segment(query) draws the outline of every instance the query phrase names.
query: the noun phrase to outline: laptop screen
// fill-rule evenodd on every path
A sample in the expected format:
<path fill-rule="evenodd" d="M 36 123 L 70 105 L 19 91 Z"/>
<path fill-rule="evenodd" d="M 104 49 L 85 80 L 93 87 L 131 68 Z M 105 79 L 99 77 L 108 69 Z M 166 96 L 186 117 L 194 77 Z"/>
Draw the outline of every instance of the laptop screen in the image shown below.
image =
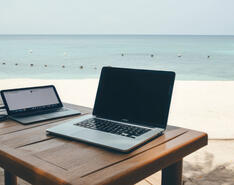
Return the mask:
<path fill-rule="evenodd" d="M 31 111 L 45 110 L 53 108 L 57 108 L 62 106 L 62 104 L 54 87 L 55 86 L 41 86 L 43 87 L 38 87 L 28 88 L 18 89 L 4 90 L 1 92 L 4 103 L 6 105 L 8 112 L 13 113 L 19 113 Z"/>
<path fill-rule="evenodd" d="M 174 72 L 144 70 L 126 69 L 120 68 L 104 67 L 101 75 L 93 113 L 95 115 L 98 117 L 131 123 L 138 123 L 145 126 L 165 128 L 167 123 L 169 109 L 174 81 L 175 76 Z"/>

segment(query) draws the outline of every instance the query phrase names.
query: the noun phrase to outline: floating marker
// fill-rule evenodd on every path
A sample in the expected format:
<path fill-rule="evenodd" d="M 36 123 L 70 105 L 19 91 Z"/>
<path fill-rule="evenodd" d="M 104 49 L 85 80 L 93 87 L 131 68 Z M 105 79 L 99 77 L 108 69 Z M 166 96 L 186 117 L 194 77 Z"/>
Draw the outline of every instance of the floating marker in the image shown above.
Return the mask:
<path fill-rule="evenodd" d="M 33 65 L 35 64 L 30 64 L 31 67 L 35 66 Z"/>
<path fill-rule="evenodd" d="M 97 68 L 98 67 L 94 67 L 95 71 Z"/>
<path fill-rule="evenodd" d="M 80 69 L 83 69 L 83 66 L 81 64 Z"/>
<path fill-rule="evenodd" d="M 2 64 L 5 65 L 7 63 L 3 62 Z"/>
<path fill-rule="evenodd" d="M 62 65 L 62 68 L 65 68 L 65 65 Z"/>
<path fill-rule="evenodd" d="M 19 63 L 15 63 L 16 67 L 18 64 Z"/>
<path fill-rule="evenodd" d="M 46 63 L 44 66 L 45 67 L 47 67 Z"/>
<path fill-rule="evenodd" d="M 182 57 L 182 54 L 177 54 L 178 57 Z"/>
<path fill-rule="evenodd" d="M 122 56 L 124 56 L 123 52 L 121 55 Z"/>
<path fill-rule="evenodd" d="M 207 57 L 208 58 L 210 58 L 209 54 Z"/>
<path fill-rule="evenodd" d="M 152 54 L 149 56 L 154 57 L 154 55 Z"/>

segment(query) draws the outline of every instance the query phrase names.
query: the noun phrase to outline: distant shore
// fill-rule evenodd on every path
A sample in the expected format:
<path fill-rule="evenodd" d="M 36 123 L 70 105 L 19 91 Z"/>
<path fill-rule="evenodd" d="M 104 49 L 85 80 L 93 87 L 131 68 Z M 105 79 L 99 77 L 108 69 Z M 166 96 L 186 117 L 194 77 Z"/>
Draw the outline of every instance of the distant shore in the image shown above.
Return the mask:
<path fill-rule="evenodd" d="M 227 139 L 234 138 L 234 116 L 233 112 L 234 108 L 234 101 L 233 97 L 234 91 L 234 81 L 176 81 L 173 94 L 171 109 L 169 117 L 169 124 L 202 131 L 209 133 L 209 138 L 218 138 Z M 93 107 L 98 83 L 98 79 L 62 80 L 50 80 L 28 79 L 5 79 L 0 81 L 0 90 L 4 89 L 35 86 L 52 84 L 55 85 L 63 102 L 71 103 L 91 107 Z"/>

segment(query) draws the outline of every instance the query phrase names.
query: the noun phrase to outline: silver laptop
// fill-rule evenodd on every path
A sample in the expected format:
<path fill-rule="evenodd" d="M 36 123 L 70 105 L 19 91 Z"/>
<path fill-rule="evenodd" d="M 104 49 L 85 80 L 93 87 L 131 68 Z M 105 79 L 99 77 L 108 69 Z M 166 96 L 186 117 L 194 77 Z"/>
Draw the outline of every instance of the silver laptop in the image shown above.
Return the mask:
<path fill-rule="evenodd" d="M 29 124 L 52 119 L 65 117 L 73 115 L 78 115 L 81 113 L 77 110 L 70 109 L 64 107 L 54 86 L 50 85 L 51 86 L 44 86 L 25 88 L 15 89 L 1 90 L 1 96 L 7 112 L 9 118 L 18 122 L 22 124 Z"/>
<path fill-rule="evenodd" d="M 170 104 L 175 76 L 175 72 L 132 69 L 108 67 L 104 67 L 102 70 L 93 111 L 92 115 L 88 115 L 80 117 L 51 128 L 47 129 L 47 133 L 71 138 L 77 140 L 99 145 L 123 152 L 128 152 L 140 145 L 153 138 L 162 134 L 165 129 L 166 129 Z"/>

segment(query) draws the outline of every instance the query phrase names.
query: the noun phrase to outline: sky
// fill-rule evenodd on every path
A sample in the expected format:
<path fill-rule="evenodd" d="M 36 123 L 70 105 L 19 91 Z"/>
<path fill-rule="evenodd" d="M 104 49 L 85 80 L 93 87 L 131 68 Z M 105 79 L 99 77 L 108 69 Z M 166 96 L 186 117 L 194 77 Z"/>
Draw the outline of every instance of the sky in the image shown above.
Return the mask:
<path fill-rule="evenodd" d="M 234 35 L 234 0 L 0 0 L 0 34 L 184 34 L 207 35 Z"/>

